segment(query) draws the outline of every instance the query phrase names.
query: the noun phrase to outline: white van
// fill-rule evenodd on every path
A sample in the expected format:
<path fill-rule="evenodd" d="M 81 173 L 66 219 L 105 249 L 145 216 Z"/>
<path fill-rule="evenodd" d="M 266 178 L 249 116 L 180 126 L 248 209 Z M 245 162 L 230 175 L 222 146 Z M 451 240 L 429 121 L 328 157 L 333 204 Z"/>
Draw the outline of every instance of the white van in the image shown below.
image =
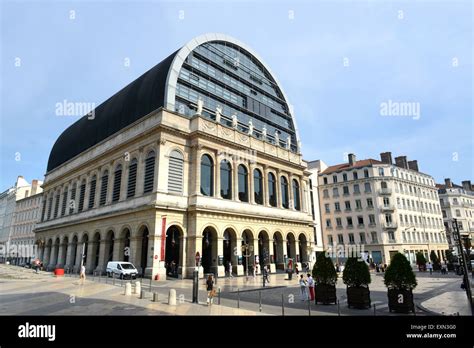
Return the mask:
<path fill-rule="evenodd" d="M 132 263 L 128 262 L 119 261 L 117 262 L 111 261 L 107 263 L 106 273 L 108 277 L 112 277 L 114 273 L 116 278 L 125 279 L 129 278 L 132 279 L 136 279 L 138 272 L 138 271 Z"/>

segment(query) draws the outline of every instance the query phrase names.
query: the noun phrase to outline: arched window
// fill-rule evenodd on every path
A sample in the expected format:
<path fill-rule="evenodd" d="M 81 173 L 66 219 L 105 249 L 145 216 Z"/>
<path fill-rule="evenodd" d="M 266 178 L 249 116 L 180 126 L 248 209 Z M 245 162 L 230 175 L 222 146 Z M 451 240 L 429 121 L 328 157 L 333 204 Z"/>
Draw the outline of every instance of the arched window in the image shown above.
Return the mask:
<path fill-rule="evenodd" d="M 60 191 L 58 191 L 57 195 L 56 193 L 55 201 L 54 218 L 57 218 L 59 210 L 60 193 Z"/>
<path fill-rule="evenodd" d="M 293 181 L 293 190 L 294 206 L 295 210 L 301 211 L 300 200 L 300 189 L 298 181 L 295 178 Z"/>
<path fill-rule="evenodd" d="M 281 177 L 281 191 L 282 207 L 288 209 L 289 207 L 288 187 L 288 183 L 286 177 L 282 176 Z"/>
<path fill-rule="evenodd" d="M 220 172 L 221 188 L 220 186 L 221 197 L 225 199 L 231 199 L 232 197 L 232 172 L 230 163 L 226 160 L 222 160 L 220 166 Z"/>
<path fill-rule="evenodd" d="M 243 165 L 239 165 L 238 170 L 238 180 L 239 200 L 243 202 L 248 202 L 248 173 L 247 168 Z"/>
<path fill-rule="evenodd" d="M 88 209 L 92 209 L 95 203 L 95 197 L 96 189 L 97 177 L 94 175 L 91 180 L 90 185 L 89 200 L 88 205 Z"/>
<path fill-rule="evenodd" d="M 213 191 L 214 179 L 213 181 L 214 166 L 212 158 L 206 154 L 201 157 L 201 165 L 200 186 L 200 190 L 202 195 L 209 196 L 213 196 Z"/>
<path fill-rule="evenodd" d="M 85 190 L 86 186 L 86 182 L 87 181 L 83 180 L 80 187 L 79 197 L 79 201 L 78 210 L 79 212 L 83 211 L 84 203 Z"/>
<path fill-rule="evenodd" d="M 109 175 L 107 170 L 103 173 L 101 181 L 101 188 L 99 204 L 100 206 L 105 205 L 106 201 L 107 194 L 108 188 L 108 179 Z"/>
<path fill-rule="evenodd" d="M 254 187 L 254 197 L 255 203 L 259 204 L 263 204 L 263 194 L 262 175 L 260 171 L 261 170 L 255 169 L 253 173 Z"/>
<path fill-rule="evenodd" d="M 137 168 L 138 162 L 136 158 L 134 158 L 130 163 L 129 167 L 129 171 L 127 187 L 127 198 L 130 198 L 135 196 L 136 188 L 136 182 Z"/>
<path fill-rule="evenodd" d="M 276 207 L 277 205 L 276 185 L 276 181 L 275 176 L 273 173 L 269 173 L 268 176 L 268 186 L 269 202 L 271 206 Z"/>
<path fill-rule="evenodd" d="M 381 183 L 381 188 L 383 189 L 387 189 L 387 183 L 383 181 Z"/>
<path fill-rule="evenodd" d="M 120 192 L 122 173 L 122 165 L 118 164 L 116 168 L 114 174 L 114 180 L 112 198 L 112 202 L 115 202 L 119 200 L 120 198 Z"/>
<path fill-rule="evenodd" d="M 144 186 L 144 193 L 147 193 L 153 191 L 154 181 L 155 158 L 156 156 L 154 151 L 150 151 L 147 156 L 145 162 Z"/>
<path fill-rule="evenodd" d="M 168 191 L 173 193 L 182 194 L 183 192 L 183 187 L 184 159 L 182 153 L 175 150 L 171 152 L 169 160 L 168 181 Z"/>

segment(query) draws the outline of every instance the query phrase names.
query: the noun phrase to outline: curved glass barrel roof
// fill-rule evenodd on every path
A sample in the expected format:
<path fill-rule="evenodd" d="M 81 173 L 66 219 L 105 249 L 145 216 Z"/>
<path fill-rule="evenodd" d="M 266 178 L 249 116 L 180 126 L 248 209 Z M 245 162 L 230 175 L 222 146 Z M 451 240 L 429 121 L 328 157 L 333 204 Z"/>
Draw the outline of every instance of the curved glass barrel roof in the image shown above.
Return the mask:
<path fill-rule="evenodd" d="M 203 105 L 202 116 L 216 120 L 216 107 L 221 109 L 221 123 L 232 127 L 232 117 L 237 117 L 237 128 L 249 134 L 249 121 L 251 121 L 252 135 L 262 139 L 266 132 L 265 140 L 286 147 L 297 153 L 299 140 L 296 124 L 287 100 L 281 87 L 266 65 L 250 48 L 230 37 L 220 34 L 205 34 L 194 39 L 100 105 L 94 111 L 94 119 L 90 120 L 87 115 L 80 119 L 63 132 L 54 145 L 48 163 L 48 172 L 160 107 L 191 117 L 196 114 L 199 99 Z"/>

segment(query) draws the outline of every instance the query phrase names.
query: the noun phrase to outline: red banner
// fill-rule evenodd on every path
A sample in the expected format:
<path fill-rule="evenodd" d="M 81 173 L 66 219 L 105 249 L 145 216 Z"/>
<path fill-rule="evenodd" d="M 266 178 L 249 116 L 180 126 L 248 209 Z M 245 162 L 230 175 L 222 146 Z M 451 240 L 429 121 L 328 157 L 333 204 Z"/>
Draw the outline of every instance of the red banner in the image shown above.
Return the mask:
<path fill-rule="evenodd" d="M 166 216 L 164 217 L 162 217 L 162 222 L 161 241 L 161 254 L 160 261 L 165 261 L 165 254 L 166 236 Z"/>

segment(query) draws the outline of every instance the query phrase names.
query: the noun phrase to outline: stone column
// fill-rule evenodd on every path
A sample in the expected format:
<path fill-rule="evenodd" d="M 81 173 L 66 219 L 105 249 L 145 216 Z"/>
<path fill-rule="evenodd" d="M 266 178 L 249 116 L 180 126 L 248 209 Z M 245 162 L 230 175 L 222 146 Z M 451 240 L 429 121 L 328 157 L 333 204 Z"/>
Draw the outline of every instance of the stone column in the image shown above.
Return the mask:
<path fill-rule="evenodd" d="M 114 261 L 119 260 L 121 260 L 121 255 L 123 254 L 124 244 L 124 238 L 114 238 L 113 243 L 114 243 L 113 254 L 112 258 Z"/>
<path fill-rule="evenodd" d="M 189 236 L 188 234 L 187 241 L 187 246 L 186 261 L 184 273 L 186 278 L 192 278 L 193 274 L 196 267 L 196 253 L 200 252 L 198 253 L 202 259 L 202 236 L 194 236 L 196 235 Z M 199 279 L 204 277 L 203 267 L 199 265 Z"/>
<path fill-rule="evenodd" d="M 178 267 L 178 278 L 182 278 L 182 279 L 186 276 L 185 274 L 185 270 L 187 266 L 188 266 L 186 262 L 187 260 L 187 252 L 186 254 L 187 246 L 187 237 L 182 236 L 179 238 L 180 242 L 180 251 L 179 249 L 180 256 L 178 262 L 179 266 Z M 191 264 L 190 267 L 191 267 L 195 264 Z"/>
<path fill-rule="evenodd" d="M 110 168 L 109 172 L 107 190 L 105 206 L 111 203 L 112 202 L 113 192 L 113 187 L 115 180 L 115 173 L 116 163 L 114 163 L 113 160 L 110 164 Z"/>
<path fill-rule="evenodd" d="M 269 187 L 268 176 L 269 174 L 267 165 L 264 165 L 262 173 L 262 180 L 263 198 L 263 202 L 264 206 L 270 206 L 269 201 Z"/>
<path fill-rule="evenodd" d="M 85 211 L 89 209 L 88 207 L 89 201 L 90 191 L 91 187 L 90 189 L 91 178 L 90 175 L 87 175 L 86 179 L 85 188 L 84 198 L 83 211 Z"/>
<path fill-rule="evenodd" d="M 136 189 L 135 196 L 140 196 L 143 194 L 144 186 L 144 176 L 145 158 L 146 154 L 144 154 L 143 149 L 144 148 L 139 148 L 139 153 L 137 157 L 137 164 L 136 185 Z"/>
<path fill-rule="evenodd" d="M 56 264 L 56 259 L 57 255 L 56 250 L 56 246 L 53 242 L 50 252 L 50 256 L 49 261 L 48 268 L 55 268 Z"/>
<path fill-rule="evenodd" d="M 254 187 L 254 171 L 256 167 L 253 165 L 249 164 L 249 168 L 248 179 L 249 183 L 248 188 L 249 188 L 248 192 L 249 198 L 249 203 L 253 204 L 257 203 L 255 202 Z"/>
<path fill-rule="evenodd" d="M 258 252 L 259 251 L 258 246 L 259 248 L 259 244 L 258 235 L 256 236 L 254 236 L 253 243 L 253 251 L 251 259 L 251 265 L 256 264 L 256 256 L 259 255 L 259 263 L 258 270 L 257 274 L 261 274 L 262 260 L 260 260 L 260 256 Z"/>
<path fill-rule="evenodd" d="M 101 240 L 99 245 L 99 249 L 96 251 L 99 253 L 99 257 L 98 264 L 96 268 L 96 270 L 101 272 L 105 271 L 106 266 L 106 262 L 107 246 L 109 245 L 101 236 Z"/>
<path fill-rule="evenodd" d="M 275 264 L 276 257 L 275 253 L 273 240 L 269 240 L 268 245 L 268 256 L 269 260 L 270 270 L 271 273 L 275 273 L 276 271 L 276 262 Z M 271 262 L 271 255 L 273 255 L 273 262 Z"/>
<path fill-rule="evenodd" d="M 45 268 L 48 267 L 50 259 L 51 252 L 51 248 L 47 243 L 43 251 L 43 256 L 44 260 L 42 260 L 43 264 L 43 265 Z"/>
<path fill-rule="evenodd" d="M 86 273 L 90 273 L 94 271 L 93 266 L 93 262 L 95 258 L 95 256 L 93 253 L 93 252 L 95 249 L 97 243 L 93 241 L 88 241 L 87 246 L 87 255 L 85 267 L 86 267 Z"/>
<path fill-rule="evenodd" d="M 139 262 L 140 264 L 140 258 L 141 250 L 139 250 L 139 246 L 141 239 L 141 237 L 133 236 L 131 234 L 130 239 L 130 244 L 129 253 L 130 251 L 129 258 L 129 262 L 130 262 L 135 265 L 136 268 L 140 267 Z"/>
<path fill-rule="evenodd" d="M 66 258 L 65 263 L 65 267 L 69 267 L 69 269 L 72 265 L 72 258 L 73 250 L 75 247 L 75 245 L 71 242 L 69 242 L 67 248 Z"/>
<path fill-rule="evenodd" d="M 220 162 L 221 158 L 218 150 L 216 153 L 216 159 L 214 165 L 215 180 L 214 181 L 215 188 L 214 192 L 214 196 L 220 198 L 220 186 L 221 182 L 220 171 Z"/>
<path fill-rule="evenodd" d="M 219 256 L 222 256 L 223 258 L 223 248 L 224 238 L 222 237 L 218 237 L 217 240 L 217 275 L 218 277 L 225 276 L 225 265 L 219 265 Z"/>
<path fill-rule="evenodd" d="M 276 184 L 275 182 L 276 190 L 276 207 L 281 208 L 282 208 L 282 202 L 281 189 L 281 185 L 280 176 L 281 174 L 279 170 L 277 170 L 275 174 L 276 178 L 275 177 Z"/>
<path fill-rule="evenodd" d="M 75 263 L 74 272 L 77 272 L 79 269 L 81 265 L 81 262 L 83 250 L 83 243 L 78 242 L 76 246 L 76 256 Z"/>
<path fill-rule="evenodd" d="M 289 209 L 292 210 L 296 210 L 295 207 L 295 201 L 293 189 L 293 176 L 290 172 L 290 174 L 288 174 L 288 184 L 289 202 Z"/>
<path fill-rule="evenodd" d="M 65 255 L 64 254 L 64 242 L 63 242 L 59 244 L 57 260 L 56 265 L 57 268 L 63 268 L 65 263 L 65 262 L 63 259 L 67 256 Z M 67 248 L 67 243 L 66 246 Z M 67 249 L 66 252 L 67 254 Z"/>
<path fill-rule="evenodd" d="M 235 253 L 233 253 L 233 257 L 232 261 L 233 267 L 233 271 L 239 276 L 244 275 L 244 269 L 243 264 L 239 265 L 238 262 L 238 257 L 242 258 L 242 251 L 241 247 L 242 243 L 242 238 L 237 238 L 236 241 L 236 246 Z"/>

